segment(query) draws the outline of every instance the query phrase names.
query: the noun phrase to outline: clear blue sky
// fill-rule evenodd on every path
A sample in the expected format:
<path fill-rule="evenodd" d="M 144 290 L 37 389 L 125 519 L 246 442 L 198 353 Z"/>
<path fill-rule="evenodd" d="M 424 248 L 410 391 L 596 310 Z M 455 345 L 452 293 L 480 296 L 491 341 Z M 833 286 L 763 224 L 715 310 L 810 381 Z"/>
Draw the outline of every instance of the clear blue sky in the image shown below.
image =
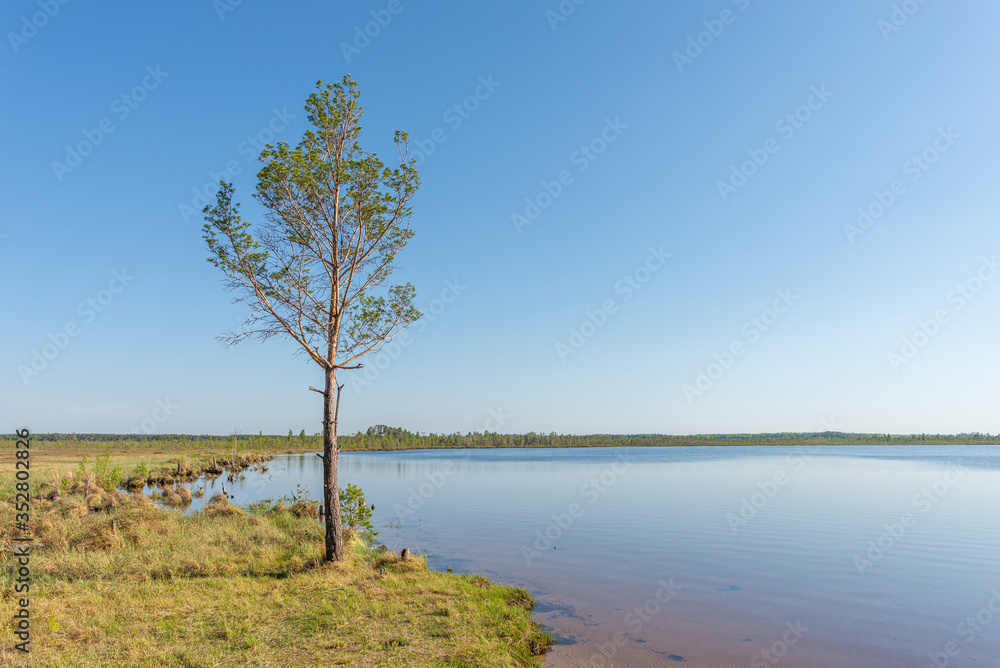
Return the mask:
<path fill-rule="evenodd" d="M 559 2 L 454 3 L 322 2 L 49 3 L 18 0 L 0 10 L 3 156 L 0 162 L 0 265 L 4 315 L 0 399 L 8 430 L 24 424 L 39 431 L 195 433 L 319 431 L 318 370 L 283 342 L 249 343 L 228 351 L 213 337 L 239 325 L 246 312 L 224 292 L 204 247 L 194 193 L 235 164 L 237 196 L 250 216 L 257 163 L 249 137 L 297 142 L 307 123 L 301 106 L 317 81 L 356 77 L 366 110 L 364 143 L 388 158 L 396 128 L 435 150 L 420 165 L 422 183 L 412 224 L 418 234 L 399 259 L 399 277 L 417 285 L 419 306 L 434 317 L 412 328 L 411 342 L 365 386 L 349 379 L 341 411 L 343 432 L 382 422 L 421 431 L 696 432 L 823 430 L 910 432 L 998 431 L 1000 288 L 991 259 L 1000 253 L 998 166 L 1000 151 L 1000 7 L 990 1 L 905 3 L 913 13 L 893 15 L 893 2 L 584 2 L 558 21 Z M 883 215 L 856 229 L 859 206 Z M 459 297 L 434 302 L 457 279 Z"/>

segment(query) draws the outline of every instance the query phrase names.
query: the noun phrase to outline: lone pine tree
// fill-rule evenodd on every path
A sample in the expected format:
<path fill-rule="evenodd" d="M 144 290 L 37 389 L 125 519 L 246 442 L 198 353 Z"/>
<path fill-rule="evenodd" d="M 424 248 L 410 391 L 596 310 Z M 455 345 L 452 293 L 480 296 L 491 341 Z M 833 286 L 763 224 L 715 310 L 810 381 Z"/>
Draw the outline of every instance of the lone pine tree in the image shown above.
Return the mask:
<path fill-rule="evenodd" d="M 365 151 L 360 144 L 362 111 L 357 84 L 348 75 L 338 84 L 318 83 L 305 105 L 311 127 L 294 148 L 282 141 L 261 151 L 255 200 L 264 208 L 261 218 L 252 223 L 241 218 L 232 183 L 221 182 L 215 205 L 205 207 L 204 237 L 210 252 L 209 261 L 224 273 L 226 289 L 237 294 L 236 301 L 249 305 L 250 313 L 241 330 L 218 337 L 231 346 L 251 336 L 263 340 L 276 336 L 290 338 L 323 372 L 323 388 L 308 387 L 323 396 L 323 445 L 326 560 L 342 560 L 344 552 L 337 474 L 339 449 L 337 441 L 340 397 L 343 385 L 338 383 L 338 371 L 362 368 L 362 357 L 375 351 L 421 315 L 414 306 L 415 288 L 410 284 L 389 284 L 396 256 L 414 234 L 409 225 L 411 201 L 420 183 L 414 161 L 409 155 L 406 132 L 394 133 L 400 161 L 396 168 L 386 167 L 375 154 Z"/>

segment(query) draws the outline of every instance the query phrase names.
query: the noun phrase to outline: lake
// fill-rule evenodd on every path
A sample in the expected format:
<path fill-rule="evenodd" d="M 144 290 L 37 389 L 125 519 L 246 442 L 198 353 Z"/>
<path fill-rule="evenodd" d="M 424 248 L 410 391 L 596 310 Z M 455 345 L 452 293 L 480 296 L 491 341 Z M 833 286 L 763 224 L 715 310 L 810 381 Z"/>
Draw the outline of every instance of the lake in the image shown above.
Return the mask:
<path fill-rule="evenodd" d="M 1000 447 L 969 446 L 821 447 L 688 447 L 444 450 L 341 454 L 339 484 L 357 483 L 376 507 L 373 520 L 385 545 L 427 553 L 431 569 L 482 573 L 498 581 L 526 587 L 537 599 L 536 618 L 560 639 L 545 658 L 546 667 L 650 666 L 851 667 L 1000 666 Z M 320 499 L 322 460 L 310 454 L 277 456 L 266 474 L 252 473 L 229 487 L 238 504 L 290 494 L 300 484 Z M 200 507 L 214 491 L 210 482 L 205 499 L 195 500 L 192 511 Z"/>

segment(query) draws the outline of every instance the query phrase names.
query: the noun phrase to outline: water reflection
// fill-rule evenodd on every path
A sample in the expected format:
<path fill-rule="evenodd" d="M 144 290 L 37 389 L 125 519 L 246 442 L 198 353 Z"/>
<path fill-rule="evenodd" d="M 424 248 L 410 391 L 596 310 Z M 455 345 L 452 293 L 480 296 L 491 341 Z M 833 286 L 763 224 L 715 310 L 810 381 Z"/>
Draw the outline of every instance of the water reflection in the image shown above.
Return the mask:
<path fill-rule="evenodd" d="M 948 667 L 1000 665 L 1000 619 L 982 627 L 967 644 L 955 629 L 988 605 L 999 582 L 1000 529 L 992 513 L 1000 497 L 1000 449 L 980 446 L 906 447 L 835 446 L 799 451 L 777 447 L 740 447 L 422 451 L 343 454 L 340 459 L 340 484 L 357 483 L 377 509 L 373 517 L 380 539 L 396 549 L 406 546 L 429 554 L 432 568 L 481 573 L 530 588 L 540 603 L 536 616 L 563 640 L 545 661 L 550 666 L 660 666 L 680 662 L 692 666 L 768 665 L 811 666 L 923 666 L 952 641 L 962 651 L 948 658 Z M 322 460 L 311 454 L 278 456 L 263 476 L 250 472 L 227 488 L 240 504 L 291 494 L 300 484 L 316 499 L 321 493 Z M 190 508 L 197 511 L 220 485 L 216 479 Z"/>

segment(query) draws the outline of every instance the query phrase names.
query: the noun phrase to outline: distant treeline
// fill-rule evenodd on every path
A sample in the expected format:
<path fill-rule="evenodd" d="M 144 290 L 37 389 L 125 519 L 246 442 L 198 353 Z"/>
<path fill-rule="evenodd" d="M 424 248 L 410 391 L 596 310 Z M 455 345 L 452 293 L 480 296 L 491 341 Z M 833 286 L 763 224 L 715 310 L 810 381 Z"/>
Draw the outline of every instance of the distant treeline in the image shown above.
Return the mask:
<path fill-rule="evenodd" d="M 611 434 L 573 435 L 550 433 L 503 434 L 488 432 L 477 432 L 445 434 L 420 434 L 401 428 L 378 425 L 365 431 L 338 437 L 343 450 L 361 451 L 444 448 L 618 447 L 677 446 L 845 445 L 906 445 L 939 444 L 947 445 L 1000 444 L 1000 436 L 982 433 L 952 434 L 917 434 L 905 435 L 849 433 L 836 431 L 747 434 L 666 435 L 658 434 L 615 435 Z M 322 439 L 319 434 L 307 435 L 302 431 L 296 436 L 290 431 L 287 436 L 273 435 L 246 435 L 108 434 L 31 434 L 35 442 L 50 442 L 56 447 L 89 449 L 91 444 L 102 443 L 113 449 L 140 447 L 223 450 L 235 446 L 242 450 L 253 449 L 268 452 L 322 450 Z M 0 439 L 13 440 L 14 434 L 5 434 Z"/>

